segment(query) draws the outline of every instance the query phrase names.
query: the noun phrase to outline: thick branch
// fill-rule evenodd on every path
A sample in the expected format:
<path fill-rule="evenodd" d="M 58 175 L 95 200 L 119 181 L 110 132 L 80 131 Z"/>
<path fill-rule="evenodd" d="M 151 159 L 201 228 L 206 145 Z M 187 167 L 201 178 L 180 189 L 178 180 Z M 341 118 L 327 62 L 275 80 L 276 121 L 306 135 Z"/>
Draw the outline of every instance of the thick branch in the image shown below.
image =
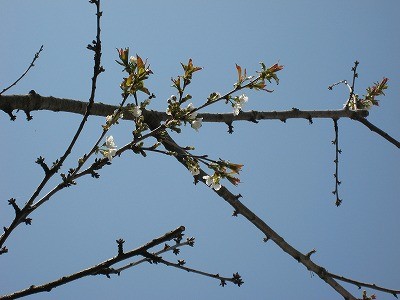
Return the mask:
<path fill-rule="evenodd" d="M 176 229 L 163 235 L 140 247 L 125 253 L 122 253 L 114 257 L 102 262 L 97 265 L 68 276 L 65 276 L 57 280 L 38 286 L 33 285 L 27 289 L 16 292 L 15 293 L 3 296 L 0 296 L 0 300 L 11 299 L 15 299 L 34 294 L 42 292 L 50 292 L 54 288 L 87 276 L 92 275 L 103 274 L 102 271 L 106 271 L 109 267 L 117 263 L 132 257 L 135 256 L 141 255 L 149 249 L 155 246 L 175 238 L 181 236 L 183 231 L 185 230 L 185 226 L 181 226 Z"/>
<path fill-rule="evenodd" d="M 290 255 L 305 266 L 309 270 L 316 274 L 333 288 L 346 299 L 356 299 L 350 293 L 334 280 L 326 270 L 310 260 L 310 257 L 301 253 L 290 245 L 262 220 L 238 200 L 238 196 L 234 195 L 224 187 L 215 192 L 233 207 L 237 213 L 242 215 L 279 246 L 282 250 Z M 329 118 L 336 119 L 341 118 L 362 119 L 369 114 L 365 110 L 356 111 L 346 110 L 324 111 L 301 111 L 297 109 L 293 109 L 289 111 L 275 112 L 254 112 L 240 113 L 237 117 L 232 114 L 199 114 L 198 116 L 203 118 L 203 122 L 222 122 L 229 123 L 240 120 L 254 121 L 265 119 L 275 119 L 283 121 L 290 118 L 302 118 L 310 120 L 314 118 Z M 0 109 L 22 109 L 27 111 L 42 110 L 62 111 L 75 113 L 84 114 L 87 103 L 68 99 L 62 99 L 51 97 L 39 97 L 31 98 L 28 96 L 12 95 L 10 96 L 2 96 L 0 103 Z M 166 120 L 166 114 L 162 112 L 152 111 L 144 112 L 146 123 L 153 129 L 158 127 L 161 121 Z M 163 144 L 167 150 L 178 153 L 177 158 L 186 168 L 186 165 L 182 158 L 185 156 L 184 150 L 177 145 L 169 136 L 164 137 Z M 100 103 L 94 103 L 91 112 L 92 115 L 106 116 L 112 114 L 117 107 Z M 203 176 L 207 174 L 202 170 L 198 178 L 200 181 L 204 182 Z M 124 119 L 134 119 L 128 114 L 124 114 Z"/>
<path fill-rule="evenodd" d="M 219 114 L 203 113 L 199 113 L 198 116 L 203 118 L 203 122 L 221 122 L 230 123 L 234 121 L 253 121 L 271 119 L 285 121 L 292 118 L 302 118 L 306 119 L 323 118 L 332 118 L 336 119 L 343 118 L 350 118 L 354 119 L 368 117 L 368 111 L 362 110 L 358 111 L 344 110 L 307 111 L 306 111 L 294 109 L 286 111 L 282 111 L 262 112 L 258 111 L 242 112 L 236 117 L 231 113 Z M 58 112 L 62 111 L 84 115 L 88 103 L 81 101 L 62 98 L 40 96 L 38 97 L 32 97 L 28 95 L 6 95 L 1 97 L 0 106 L 1 110 L 16 110 L 33 111 L 46 110 Z M 104 116 L 111 115 L 118 107 L 116 106 L 95 102 L 91 110 L 91 115 Z M 166 121 L 167 117 L 166 112 L 147 111 L 146 114 L 152 114 L 162 121 Z M 124 114 L 124 119 L 129 120 L 134 120 L 133 116 L 129 114 Z"/>
<path fill-rule="evenodd" d="M 400 142 L 365 119 L 369 113 L 365 110 L 359 110 L 355 111 L 347 109 L 335 110 L 309 111 L 294 109 L 285 111 L 274 111 L 270 112 L 258 111 L 241 112 L 239 115 L 235 116 L 231 113 L 218 114 L 206 113 L 199 113 L 198 117 L 203 118 L 203 122 L 222 122 L 230 124 L 234 121 L 250 121 L 255 122 L 259 120 L 278 120 L 285 121 L 288 119 L 304 119 L 311 120 L 317 118 L 333 119 L 348 118 L 359 121 L 372 131 L 375 132 L 399 148 L 400 148 Z M 50 96 L 46 97 L 37 95 L 33 97 L 30 95 L 7 95 L 1 97 L 0 105 L 0 109 L 8 113 L 14 110 L 22 110 L 27 112 L 43 110 L 58 112 L 62 111 L 84 115 L 88 103 L 81 101 L 62 98 L 58 98 Z M 91 115 L 101 116 L 105 117 L 112 114 L 118 107 L 116 106 L 95 102 L 90 111 Z M 147 118 L 150 114 L 153 119 L 154 117 L 164 122 L 167 118 L 166 112 L 151 111 L 143 112 Z M 126 112 L 123 119 L 128 120 L 134 120 L 134 116 Z"/>

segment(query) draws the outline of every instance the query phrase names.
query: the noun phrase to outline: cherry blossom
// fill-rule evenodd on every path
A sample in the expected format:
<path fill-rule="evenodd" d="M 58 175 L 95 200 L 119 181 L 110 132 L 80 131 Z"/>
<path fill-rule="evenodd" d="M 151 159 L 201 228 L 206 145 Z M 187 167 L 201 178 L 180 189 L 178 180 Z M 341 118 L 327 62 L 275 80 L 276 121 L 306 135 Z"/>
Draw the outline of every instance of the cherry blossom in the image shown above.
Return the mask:
<path fill-rule="evenodd" d="M 220 177 L 218 176 L 211 176 L 207 175 L 202 177 L 204 178 L 202 179 L 206 180 L 206 185 L 207 185 L 217 191 L 222 187 L 220 183 L 219 184 Z"/>
<path fill-rule="evenodd" d="M 202 122 L 203 118 L 197 118 L 191 122 L 191 127 L 197 131 L 198 131 L 198 129 L 202 126 Z"/>

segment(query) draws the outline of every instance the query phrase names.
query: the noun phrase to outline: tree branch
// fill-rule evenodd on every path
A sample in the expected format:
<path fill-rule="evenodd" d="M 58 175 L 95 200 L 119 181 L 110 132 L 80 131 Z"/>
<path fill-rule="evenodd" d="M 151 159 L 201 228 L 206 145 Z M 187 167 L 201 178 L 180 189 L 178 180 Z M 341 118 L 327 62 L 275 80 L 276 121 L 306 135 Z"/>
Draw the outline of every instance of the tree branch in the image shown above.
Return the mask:
<path fill-rule="evenodd" d="M 372 131 L 375 132 L 397 147 L 400 148 L 400 142 L 396 140 L 396 139 L 392 137 L 384 131 L 377 127 L 371 123 L 366 119 L 362 117 L 355 115 L 351 118 L 360 122 Z"/>
<path fill-rule="evenodd" d="M 331 277 L 327 275 L 327 271 L 323 268 L 311 261 L 310 257 L 301 253 L 289 244 L 285 240 L 254 213 L 242 203 L 239 200 L 240 195 L 234 195 L 226 188 L 223 186 L 218 190 L 212 190 L 217 194 L 234 208 L 236 213 L 242 215 L 263 233 L 267 237 L 277 244 L 282 250 L 291 256 L 297 261 L 301 263 L 309 270 L 316 274 L 347 300 L 356 300 L 356 298 Z M 164 133 L 162 140 L 163 145 L 167 150 L 176 152 L 178 155 L 174 157 L 187 168 L 184 160 L 182 159 L 186 156 L 186 152 L 172 139 L 168 133 Z M 157 128 L 161 122 L 155 118 L 150 118 L 145 120 L 150 129 Z M 207 175 L 204 171 L 200 169 L 200 174 L 195 177 L 196 180 L 207 184 L 203 177 Z"/>
<path fill-rule="evenodd" d="M 355 111 L 347 110 L 334 110 L 312 111 L 306 111 L 295 109 L 284 111 L 274 111 L 270 112 L 258 111 L 241 112 L 239 115 L 235 116 L 231 113 L 220 114 L 204 113 L 199 113 L 198 116 L 203 118 L 203 122 L 219 122 L 230 123 L 236 121 L 278 120 L 285 121 L 294 118 L 296 119 L 301 118 L 309 120 L 316 118 L 350 118 L 355 119 L 358 117 L 363 118 L 368 116 L 368 111 L 364 110 Z M 76 100 L 61 98 L 40 96 L 38 97 L 31 97 L 28 95 L 5 95 L 0 102 L 0 109 L 4 111 L 6 109 L 17 110 L 34 111 L 45 110 L 57 112 L 66 112 L 79 114 L 83 115 L 88 103 Z M 104 116 L 110 115 L 119 107 L 98 102 L 93 104 L 91 111 L 91 115 Z M 165 112 L 160 112 L 151 110 L 144 113 L 151 114 L 163 121 L 167 120 L 167 116 Z M 134 116 L 130 114 L 124 114 L 123 120 L 134 120 Z"/>
<path fill-rule="evenodd" d="M 96 1 L 90 1 L 96 5 L 96 17 L 97 21 L 96 40 L 93 40 L 91 44 L 86 48 L 94 52 L 94 61 L 93 74 L 91 88 L 91 94 L 89 100 L 89 102 L 84 104 L 85 107 L 82 120 L 79 125 L 77 130 L 72 139 L 69 145 L 62 156 L 54 162 L 53 166 L 46 172 L 44 177 L 19 214 L 14 219 L 9 228 L 4 228 L 4 232 L 0 237 L 0 247 L 2 247 L 10 234 L 19 224 L 25 220 L 32 210 L 31 206 L 52 176 L 57 173 L 60 168 L 71 152 L 86 123 L 88 118 L 91 113 L 91 109 L 94 103 L 98 76 L 105 70 L 101 65 L 101 56 L 100 21 L 102 14 L 100 10 L 100 0 Z M 29 94 L 28 99 L 31 101 L 40 100 L 42 97 L 32 90 Z M 12 112 L 13 108 L 8 106 L 9 104 L 5 103 L 5 109 L 1 108 L 10 115 L 13 121 Z M 28 116 L 30 110 L 24 110 Z M 3 96 L 1 96 L 1 100 L 3 100 Z M 0 101 L 3 105 L 2 101 Z"/>
<path fill-rule="evenodd" d="M 391 294 L 397 298 L 398 298 L 397 295 L 400 295 L 400 290 L 396 290 L 384 288 L 385 287 L 378 286 L 375 284 L 366 283 L 358 281 L 348 278 L 338 275 L 328 272 L 327 273 L 328 275 L 338 280 L 352 284 L 358 286 L 360 289 L 362 286 L 365 287 L 370 288 L 374 290 L 378 290 L 386 293 Z"/>
<path fill-rule="evenodd" d="M 338 283 L 334 279 L 325 269 L 311 261 L 311 259 L 294 248 L 289 244 L 262 220 L 242 203 L 238 200 L 239 196 L 234 195 L 223 186 L 221 189 L 215 192 L 235 209 L 235 213 L 243 215 L 247 219 L 270 239 L 274 241 L 280 248 L 301 263 L 309 270 L 316 274 L 333 288 L 346 299 L 356 299 L 351 294 Z M 232 114 L 199 114 L 198 116 L 203 117 L 203 122 L 223 122 L 228 123 L 241 120 L 254 121 L 265 119 L 274 119 L 284 121 L 290 118 L 302 118 L 310 120 L 314 118 L 330 118 L 334 119 L 345 118 L 349 118 L 357 120 L 362 119 L 369 114 L 364 110 L 353 111 L 349 110 L 317 111 L 301 111 L 297 109 L 293 109 L 288 111 L 275 112 L 243 112 L 236 116 Z M 50 97 L 45 97 L 35 98 L 31 102 L 29 96 L 15 95 L 3 96 L 0 104 L 0 110 L 5 105 L 14 109 L 26 109 L 27 111 L 42 110 L 62 111 L 74 113 L 82 114 L 87 103 L 80 101 Z M 166 113 L 154 111 L 144 111 L 145 120 L 149 127 L 154 130 L 160 126 L 160 122 L 167 119 Z M 186 155 L 185 151 L 175 143 L 169 135 L 164 135 L 162 139 L 164 147 L 168 150 L 178 153 L 176 157 L 186 168 L 186 165 L 182 158 Z M 93 103 L 91 114 L 101 116 L 106 116 L 111 114 L 118 107 L 99 103 Z M 205 183 L 203 178 L 206 174 L 202 169 L 197 179 Z M 124 119 L 133 119 L 134 117 L 129 114 L 124 114 Z"/>
<path fill-rule="evenodd" d="M 203 118 L 203 122 L 221 122 L 229 124 L 235 121 L 250 121 L 255 122 L 259 120 L 280 120 L 284 122 L 288 119 L 304 119 L 311 120 L 317 118 L 330 119 L 349 118 L 358 121 L 363 124 L 372 131 L 375 132 L 400 149 L 400 142 L 382 130 L 370 123 L 366 118 L 369 114 L 367 110 L 357 110 L 355 111 L 347 109 L 314 111 L 306 111 L 293 108 L 292 110 L 267 112 L 265 111 L 256 111 L 242 112 L 236 116 L 231 113 L 218 114 L 206 113 L 199 113 L 197 116 Z M 22 110 L 29 112 L 43 110 L 74 113 L 83 115 L 85 113 L 87 102 L 69 99 L 52 97 L 53 96 L 46 97 L 38 95 L 34 97 L 27 95 L 6 95 L 1 97 L 0 105 L 0 109 L 8 113 L 14 110 Z M 112 114 L 119 106 L 110 105 L 97 102 L 92 104 L 91 115 L 101 116 L 105 117 Z M 142 112 L 148 117 L 150 115 L 164 122 L 167 118 L 166 113 L 151 110 Z M 135 120 L 133 114 L 125 113 L 123 119 L 128 120 Z"/>
<path fill-rule="evenodd" d="M 28 67 L 22 75 L 14 82 L 6 88 L 5 88 L 0 92 L 0 96 L 5 92 L 10 89 L 10 88 L 14 86 L 25 76 L 34 65 L 35 61 L 39 58 L 39 56 L 43 49 L 43 45 L 41 45 L 40 49 L 36 52 L 34 57 L 32 61 Z"/>
<path fill-rule="evenodd" d="M 165 234 L 140 247 L 124 253 L 120 253 L 116 256 L 100 263 L 94 266 L 81 271 L 74 274 L 62 277 L 59 279 L 42 285 L 36 286 L 33 285 L 26 289 L 8 295 L 0 296 L 0 300 L 11 299 L 15 299 L 34 294 L 42 292 L 50 292 L 54 288 L 87 276 L 91 275 L 108 274 L 109 267 L 117 263 L 125 260 L 134 256 L 141 255 L 149 249 L 155 246 L 175 238 L 180 237 L 185 229 L 184 225 L 179 227 Z"/>

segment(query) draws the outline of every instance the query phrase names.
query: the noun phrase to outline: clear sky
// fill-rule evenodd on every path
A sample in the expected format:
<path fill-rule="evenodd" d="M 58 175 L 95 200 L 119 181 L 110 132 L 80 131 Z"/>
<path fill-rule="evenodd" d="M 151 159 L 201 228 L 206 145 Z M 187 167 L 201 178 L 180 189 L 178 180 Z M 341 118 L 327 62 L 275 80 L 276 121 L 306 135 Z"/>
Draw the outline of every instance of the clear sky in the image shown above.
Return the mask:
<path fill-rule="evenodd" d="M 231 284 L 221 289 L 218 281 L 159 265 L 145 264 L 122 273 L 118 278 L 89 277 L 29 299 L 311 299 L 341 299 L 332 289 L 272 243 L 262 243 L 263 234 L 242 217 L 231 217 L 232 208 L 204 185 L 194 186 L 189 172 L 173 159 L 157 155 L 142 156 L 126 154 L 101 171 L 101 179 L 83 178 L 76 186 L 62 191 L 32 215 L 33 226 L 19 226 L 7 243 L 9 253 L 0 257 L 0 295 L 43 283 L 91 266 L 116 254 L 116 239 L 123 238 L 127 249 L 136 247 L 181 225 L 186 226 L 186 235 L 196 237 L 195 248 L 183 248 L 179 257 L 186 260 L 188 266 L 227 276 L 239 271 L 245 283 L 239 288 Z M 400 1 L 121 1 L 103 1 L 102 37 L 104 74 L 99 78 L 96 101 L 117 105 L 120 101 L 121 68 L 115 63 L 117 47 L 127 47 L 149 61 L 154 74 L 149 80 L 148 88 L 157 95 L 150 109 L 166 110 L 166 99 L 174 92 L 169 79 L 181 73 L 180 63 L 192 58 L 195 64 L 205 69 L 195 74 L 189 90 L 197 107 L 212 92 L 228 92 L 236 79 L 235 63 L 247 68 L 249 74 L 257 70 L 261 60 L 268 65 L 278 62 L 285 66 L 274 94 L 250 92 L 246 110 L 340 109 L 347 98 L 347 87 L 339 86 L 330 92 L 326 87 L 337 81 L 352 78 L 351 69 L 355 60 L 360 61 L 356 92 L 363 94 L 366 87 L 386 76 L 389 80 L 389 88 L 379 107 L 371 109 L 369 120 L 399 140 L 400 51 L 399 28 Z M 307 120 L 289 120 L 286 124 L 276 121 L 234 123 L 235 133 L 229 136 L 225 124 L 204 124 L 198 133 L 187 127 L 181 135 L 173 135 L 179 143 L 196 146 L 196 153 L 244 164 L 240 186 L 227 188 L 243 196 L 243 202 L 298 250 L 305 254 L 315 247 L 314 260 L 333 273 L 395 289 L 400 289 L 399 195 L 400 186 L 398 149 L 362 125 L 350 120 L 340 120 L 340 170 L 342 207 L 336 208 L 332 194 L 335 150 L 331 143 L 334 133 L 332 120 L 315 120 L 311 126 Z M 0 89 L 15 80 L 29 64 L 34 54 L 43 43 L 44 49 L 34 69 L 7 94 L 27 94 L 32 88 L 40 94 L 88 101 L 93 60 L 86 46 L 95 36 L 95 7 L 86 1 L 1 1 L 0 18 Z M 0 226 L 8 226 L 14 213 L 6 201 L 12 197 L 22 204 L 29 198 L 42 178 L 42 169 L 33 162 L 41 155 L 50 163 L 61 155 L 76 129 L 81 117 L 65 113 L 35 112 L 30 123 L 20 111 L 16 122 L 10 122 L 7 114 L 0 114 L 0 138 L 3 142 L 0 181 Z M 72 167 L 99 135 L 104 118 L 92 117 L 65 167 Z M 131 139 L 132 124 L 124 122 L 110 131 L 119 147 Z M 215 112 L 231 112 L 230 106 L 219 104 L 209 110 Z M 357 296 L 362 296 L 357 288 L 344 285 Z M 379 299 L 392 299 L 392 296 L 378 293 Z M 60 181 L 57 177 L 49 184 L 49 189 Z M 170 255 L 164 258 L 178 259 Z"/>

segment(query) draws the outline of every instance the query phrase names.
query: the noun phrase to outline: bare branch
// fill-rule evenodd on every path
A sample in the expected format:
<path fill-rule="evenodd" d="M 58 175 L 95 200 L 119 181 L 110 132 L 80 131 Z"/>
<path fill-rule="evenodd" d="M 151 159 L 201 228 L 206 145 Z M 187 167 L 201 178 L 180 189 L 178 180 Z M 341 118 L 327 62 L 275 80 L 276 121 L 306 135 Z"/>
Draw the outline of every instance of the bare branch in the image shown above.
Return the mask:
<path fill-rule="evenodd" d="M 233 277 L 229 278 L 227 277 L 223 277 L 218 274 L 213 274 L 198 270 L 184 266 L 185 262 L 181 260 L 177 263 L 173 263 L 160 258 L 158 262 L 166 265 L 192 273 L 198 274 L 204 276 L 214 278 L 219 280 L 224 283 L 220 285 L 224 286 L 226 283 L 226 281 L 228 281 L 240 286 L 243 284 L 241 277 L 238 273 L 235 273 Z"/>
<path fill-rule="evenodd" d="M 377 290 L 390 294 L 394 295 L 397 299 L 397 295 L 400 295 L 400 290 L 396 290 L 384 288 L 385 287 L 378 286 L 375 284 L 366 283 L 348 278 L 338 275 L 328 272 L 328 275 L 338 280 L 352 284 L 358 286 L 359 288 L 364 287 L 366 287 L 372 289 Z"/>
<path fill-rule="evenodd" d="M 339 136 L 338 125 L 338 121 L 337 119 L 333 119 L 334 123 L 335 134 L 335 138 L 332 142 L 335 146 L 335 161 L 334 159 L 335 167 L 335 171 L 334 175 L 335 181 L 335 188 L 333 192 L 332 192 L 336 197 L 336 203 L 335 201 L 336 206 L 340 206 L 342 201 L 343 200 L 339 198 L 339 184 L 340 186 L 341 182 L 339 179 L 339 154 L 341 154 L 341 149 L 339 149 Z"/>
<path fill-rule="evenodd" d="M 88 103 L 85 104 L 85 109 L 84 116 L 75 134 L 65 152 L 60 158 L 56 160 L 52 167 L 46 172 L 44 177 L 30 198 L 21 210 L 19 214 L 17 214 L 12 223 L 4 232 L 0 237 L 0 248 L 4 244 L 11 232 L 22 222 L 23 222 L 32 210 L 31 206 L 37 197 L 50 179 L 60 168 L 71 152 L 78 138 L 79 137 L 88 118 L 91 113 L 91 109 L 93 105 L 95 97 L 97 78 L 105 69 L 101 66 L 101 60 L 100 19 L 102 14 L 100 10 L 100 0 L 91 2 L 96 5 L 97 29 L 96 40 L 92 41 L 93 46 L 89 44 L 88 49 L 94 51 L 94 66 L 91 89 L 91 94 Z M 29 102 L 30 101 L 40 100 L 42 97 L 34 91 L 28 97 Z M 1 108 L 10 115 L 13 109 L 14 108 L 8 107 L 5 103 L 5 109 Z M 28 114 L 30 110 L 22 109 Z"/>
<path fill-rule="evenodd" d="M 68 276 L 61 277 L 60 279 L 41 285 L 37 286 L 33 285 L 26 289 L 8 295 L 0 296 L 0 300 L 11 299 L 15 299 L 34 294 L 42 292 L 50 292 L 54 288 L 87 276 L 94 275 L 107 274 L 114 273 L 109 271 L 109 267 L 117 263 L 125 260 L 135 256 L 141 255 L 149 249 L 160 244 L 173 239 L 181 236 L 186 227 L 181 226 L 165 234 L 138 248 L 129 251 L 124 253 L 120 253 L 116 256 L 100 263 L 94 266 Z"/>
<path fill-rule="evenodd" d="M 157 252 L 156 252 L 152 254 L 157 256 L 159 255 L 167 252 L 172 251 L 176 254 L 176 249 L 188 245 L 192 247 L 194 243 L 194 238 L 186 238 L 188 239 L 184 242 L 179 242 L 172 246 L 170 246 L 166 244 L 165 245 L 163 249 Z M 116 269 L 113 270 L 118 273 L 119 273 L 125 270 L 140 264 L 149 261 L 145 258 L 139 260 L 138 261 L 132 262 L 126 265 Z"/>
<path fill-rule="evenodd" d="M 39 58 L 39 54 L 41 53 L 43 49 L 43 45 L 41 45 L 40 49 L 36 52 L 34 57 L 28 68 L 26 70 L 18 79 L 9 86 L 8 87 L 3 89 L 0 93 L 0 95 L 1 95 L 12 87 L 16 85 L 29 71 L 34 65 L 35 61 Z"/>
<path fill-rule="evenodd" d="M 218 274 L 214 274 L 190 268 L 184 266 L 185 262 L 182 260 L 178 260 L 178 263 L 173 263 L 169 261 L 163 259 L 158 255 L 168 252 L 173 251 L 175 255 L 179 253 L 178 248 L 188 245 L 193 247 L 194 242 L 194 238 L 189 238 L 184 242 L 179 242 L 172 246 L 165 244 L 164 248 L 157 252 L 151 254 L 152 257 L 155 257 L 155 261 L 172 267 L 201 275 L 217 279 L 221 281 L 221 286 L 225 285 L 227 281 L 231 282 L 239 286 L 244 282 L 241 280 L 240 276 L 234 276 L 230 278 L 221 276 Z M 128 264 L 122 267 L 115 269 L 110 269 L 111 273 L 115 274 L 119 274 L 123 271 L 130 268 L 138 265 L 145 262 L 154 262 L 149 258 L 144 258 L 137 261 Z"/>
<path fill-rule="evenodd" d="M 358 121 L 364 125 L 372 131 L 375 132 L 388 141 L 394 145 L 398 148 L 400 148 L 400 141 L 397 140 L 388 134 L 384 131 L 374 125 L 366 119 L 362 117 L 355 115 L 351 118 Z"/>

